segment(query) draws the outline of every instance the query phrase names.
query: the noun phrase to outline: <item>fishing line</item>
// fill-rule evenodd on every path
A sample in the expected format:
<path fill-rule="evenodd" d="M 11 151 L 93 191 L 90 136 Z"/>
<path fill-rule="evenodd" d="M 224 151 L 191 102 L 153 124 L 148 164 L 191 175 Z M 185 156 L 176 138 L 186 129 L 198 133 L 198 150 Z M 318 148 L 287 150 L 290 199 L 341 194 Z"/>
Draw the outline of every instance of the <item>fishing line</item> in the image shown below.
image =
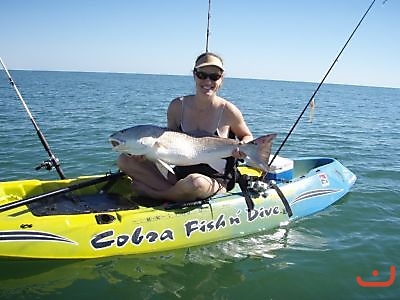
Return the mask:
<path fill-rule="evenodd" d="M 18 97 L 22 103 L 32 123 L 41 142 L 43 146 L 48 154 L 50 158 L 49 160 L 45 161 L 35 169 L 39 169 L 43 167 L 50 171 L 54 167 L 58 174 L 61 179 L 65 179 L 66 178 L 63 171 L 61 167 L 58 159 L 53 153 L 50 148 L 50 147 L 43 134 L 40 130 L 35 120 L 23 98 L 19 91 L 8 70 L 0 56 L 0 62 L 7 75 L 8 78 L 11 85 L 14 89 Z"/>
<path fill-rule="evenodd" d="M 206 44 L 205 51 L 208 52 L 209 38 L 210 33 L 210 29 L 208 28 L 210 28 L 211 6 L 211 0 L 209 0 L 208 3 L 208 10 L 207 23 L 206 40 Z"/>
<path fill-rule="evenodd" d="M 316 89 L 310 98 L 306 105 L 297 119 L 291 128 L 289 132 L 283 141 L 272 159 L 269 163 L 269 166 L 271 166 L 273 162 L 284 145 L 304 114 L 310 104 L 313 100 L 315 96 L 324 82 L 330 72 L 338 60 L 340 56 L 348 44 L 359 27 L 368 13 L 372 7 L 376 0 L 373 0 L 372 2 L 366 11 L 353 31 L 341 50 L 335 59 Z"/>

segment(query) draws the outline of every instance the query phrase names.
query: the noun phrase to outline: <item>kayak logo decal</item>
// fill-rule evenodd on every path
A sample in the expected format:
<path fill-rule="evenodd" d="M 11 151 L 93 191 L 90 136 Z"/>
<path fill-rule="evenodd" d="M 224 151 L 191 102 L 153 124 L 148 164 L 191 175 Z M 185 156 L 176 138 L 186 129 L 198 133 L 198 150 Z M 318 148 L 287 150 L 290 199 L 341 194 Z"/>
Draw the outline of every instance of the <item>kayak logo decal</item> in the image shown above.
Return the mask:
<path fill-rule="evenodd" d="M 77 244 L 77 243 L 67 238 L 47 232 L 35 231 L 21 230 L 23 231 L 0 231 L 0 242 L 23 242 L 32 241 L 55 242 L 60 242 L 72 244 Z"/>
<path fill-rule="evenodd" d="M 213 231 L 217 231 L 227 226 L 227 223 L 223 214 L 221 214 L 221 216 L 220 214 L 215 222 L 215 220 L 211 220 L 207 222 L 206 220 L 197 220 L 199 219 L 192 220 L 185 222 L 184 226 L 185 228 L 185 234 L 187 238 L 190 238 L 191 236 L 194 232 L 198 232 L 205 233 Z M 240 220 L 237 220 L 231 219 L 231 222 L 240 223 Z"/>
<path fill-rule="evenodd" d="M 294 199 L 295 200 L 289 203 L 292 204 L 303 201 L 304 200 L 309 198 L 321 196 L 333 193 L 341 192 L 343 190 L 339 189 L 336 190 L 332 189 L 317 189 L 319 190 L 314 190 L 300 194 Z"/>
<path fill-rule="evenodd" d="M 329 181 L 328 176 L 324 173 L 322 173 L 318 175 L 321 183 L 323 187 L 324 186 L 329 186 Z"/>
<path fill-rule="evenodd" d="M 216 220 L 209 220 L 211 221 L 203 220 L 192 220 L 185 222 L 184 226 L 185 228 L 185 234 L 187 238 L 190 238 L 192 234 L 196 232 L 201 233 L 207 233 L 213 231 L 217 231 L 224 228 L 228 226 L 233 226 L 240 225 L 242 222 L 240 216 L 242 212 L 240 209 L 235 216 L 226 217 L 224 214 L 220 214 Z M 246 221 L 249 223 L 262 219 L 268 218 L 275 215 L 279 215 L 281 212 L 278 206 L 266 208 L 262 207 L 247 211 L 246 217 Z"/>
<path fill-rule="evenodd" d="M 249 223 L 258 221 L 259 222 L 282 213 L 278 205 L 266 208 L 262 207 L 250 211 L 238 210 L 235 215 L 229 216 L 222 214 L 213 219 L 191 219 L 184 222 L 181 229 L 162 228 L 159 230 L 147 230 L 142 226 L 135 227 L 131 233 L 117 233 L 112 229 L 107 230 L 100 232 L 92 237 L 89 242 L 91 246 L 94 250 L 100 250 L 112 247 L 121 248 L 129 245 L 133 246 L 150 245 L 155 245 L 159 243 L 175 241 L 176 237 L 185 237 L 189 239 L 194 235 L 199 234 L 206 234 L 214 231 L 218 231 L 228 227 L 238 226 L 244 221 Z"/>
<path fill-rule="evenodd" d="M 174 232 L 170 229 L 165 229 L 161 232 L 152 231 L 144 232 L 143 230 L 143 226 L 140 226 L 135 229 L 131 235 L 126 234 L 122 234 L 115 236 L 114 230 L 108 230 L 100 233 L 93 237 L 90 241 L 91 246 L 96 250 L 102 249 L 110 247 L 115 244 L 119 248 L 123 247 L 130 241 L 134 245 L 138 246 L 145 241 L 151 244 L 155 243 L 159 241 L 162 242 L 166 240 L 174 240 Z"/>

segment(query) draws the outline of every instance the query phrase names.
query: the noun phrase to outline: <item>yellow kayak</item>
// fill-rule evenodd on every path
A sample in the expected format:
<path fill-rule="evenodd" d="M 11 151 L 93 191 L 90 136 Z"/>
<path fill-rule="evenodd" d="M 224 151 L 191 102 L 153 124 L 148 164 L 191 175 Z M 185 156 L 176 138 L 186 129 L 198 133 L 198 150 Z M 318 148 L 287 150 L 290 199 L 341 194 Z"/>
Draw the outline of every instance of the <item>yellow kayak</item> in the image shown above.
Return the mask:
<path fill-rule="evenodd" d="M 238 185 L 230 192 L 215 196 L 210 199 L 189 203 L 156 203 L 148 199 L 139 199 L 132 194 L 129 177 L 118 174 L 102 176 L 89 176 L 72 179 L 43 181 L 37 180 L 26 180 L 6 182 L 0 182 L 0 257 L 12 257 L 58 259 L 82 259 L 158 252 L 201 245 L 223 240 L 235 238 L 275 228 L 292 219 L 313 213 L 325 208 L 346 194 L 355 181 L 355 175 L 334 159 L 316 159 L 295 160 L 293 179 L 278 183 L 279 189 L 288 201 L 286 205 L 277 191 L 264 182 L 254 181 L 248 191 L 255 208 L 249 209 L 242 191 Z M 288 208 L 294 212 L 291 218 L 288 213 Z"/>

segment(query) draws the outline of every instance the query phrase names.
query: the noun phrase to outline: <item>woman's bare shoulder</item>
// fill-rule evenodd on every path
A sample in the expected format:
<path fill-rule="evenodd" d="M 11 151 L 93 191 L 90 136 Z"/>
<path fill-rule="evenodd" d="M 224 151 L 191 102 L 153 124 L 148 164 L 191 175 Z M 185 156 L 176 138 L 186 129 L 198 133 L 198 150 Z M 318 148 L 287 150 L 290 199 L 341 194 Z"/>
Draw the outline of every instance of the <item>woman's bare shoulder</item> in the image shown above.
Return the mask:
<path fill-rule="evenodd" d="M 222 98 L 223 102 L 224 100 L 225 109 L 229 114 L 231 117 L 236 118 L 241 118 L 242 116 L 242 114 L 238 107 L 234 104 L 228 100 Z"/>
<path fill-rule="evenodd" d="M 184 95 L 186 96 L 181 96 L 174 99 L 170 102 L 169 107 L 181 107 L 183 102 L 188 100 L 192 98 L 194 96 L 192 95 Z"/>

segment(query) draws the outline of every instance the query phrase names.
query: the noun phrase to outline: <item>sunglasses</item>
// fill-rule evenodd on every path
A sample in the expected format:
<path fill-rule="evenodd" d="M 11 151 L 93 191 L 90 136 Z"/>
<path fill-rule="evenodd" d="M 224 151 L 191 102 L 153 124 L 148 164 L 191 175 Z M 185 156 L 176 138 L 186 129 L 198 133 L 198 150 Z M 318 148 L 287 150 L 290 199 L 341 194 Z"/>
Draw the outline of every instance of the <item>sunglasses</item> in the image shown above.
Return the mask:
<path fill-rule="evenodd" d="M 201 80 L 209 79 L 213 81 L 215 81 L 219 80 L 222 76 L 222 74 L 216 73 L 208 73 L 201 71 L 195 70 L 194 72 L 197 78 Z"/>

